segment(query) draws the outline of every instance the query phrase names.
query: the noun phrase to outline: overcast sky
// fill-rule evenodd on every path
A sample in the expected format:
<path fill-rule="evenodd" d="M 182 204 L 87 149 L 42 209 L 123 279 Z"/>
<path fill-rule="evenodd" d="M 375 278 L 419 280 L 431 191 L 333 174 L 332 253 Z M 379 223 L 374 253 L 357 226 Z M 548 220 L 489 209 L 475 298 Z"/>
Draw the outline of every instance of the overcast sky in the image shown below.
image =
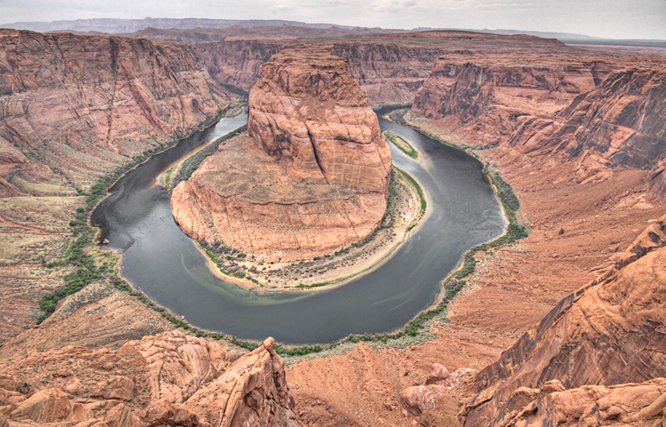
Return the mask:
<path fill-rule="evenodd" d="M 487 29 L 510 29 L 575 33 L 610 38 L 623 38 L 666 39 L 666 0 L 400 0 L 142 0 L 0 0 L 0 24 L 21 21 L 45 21 L 87 18 L 132 18 L 157 17 L 180 18 L 189 17 L 231 19 L 279 19 L 312 22 L 322 22 L 356 26 L 411 29 L 417 27 Z"/>

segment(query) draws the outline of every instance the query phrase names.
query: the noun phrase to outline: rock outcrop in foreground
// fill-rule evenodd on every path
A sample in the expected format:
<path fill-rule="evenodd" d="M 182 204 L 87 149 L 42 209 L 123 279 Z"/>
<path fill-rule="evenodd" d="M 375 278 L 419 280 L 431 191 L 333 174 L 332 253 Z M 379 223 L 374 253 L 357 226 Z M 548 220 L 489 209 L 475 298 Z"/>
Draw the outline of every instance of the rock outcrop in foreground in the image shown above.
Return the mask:
<path fill-rule="evenodd" d="M 461 416 L 466 427 L 522 425 L 657 425 L 662 424 L 630 424 L 659 417 L 665 405 L 666 381 L 662 377 L 666 377 L 666 332 L 663 327 L 666 320 L 666 216 L 648 227 L 626 250 L 615 258 L 615 264 L 599 279 L 563 299 L 542 321 L 537 329 L 526 334 L 495 363 L 482 370 L 475 378 L 477 394 L 465 408 Z M 615 385 L 641 382 L 645 384 Z"/>
<path fill-rule="evenodd" d="M 147 336 L 139 341 L 129 341 L 116 351 L 103 348 L 97 350 L 72 346 L 46 352 L 31 352 L 26 355 L 16 355 L 8 360 L 0 377 L 0 426 L 7 419 L 10 425 L 56 425 L 71 424 L 126 427 L 153 426 L 214 426 L 219 427 L 252 426 L 298 426 L 293 410 L 293 401 L 285 379 L 284 364 L 273 348 L 273 339 L 267 339 L 262 346 L 231 363 L 227 352 L 216 342 L 188 336 L 176 331 L 154 336 Z"/>
<path fill-rule="evenodd" d="M 173 191 L 171 202 L 174 217 L 186 233 L 209 244 L 221 244 L 267 260 L 293 261 L 331 253 L 364 240 L 378 228 L 386 211 L 391 167 L 390 150 L 379 128 L 378 121 L 358 85 L 353 79 L 344 60 L 325 51 L 293 51 L 277 53 L 264 67 L 261 79 L 250 93 L 249 106 L 248 133 L 224 143 L 188 180 L 179 184 Z"/>

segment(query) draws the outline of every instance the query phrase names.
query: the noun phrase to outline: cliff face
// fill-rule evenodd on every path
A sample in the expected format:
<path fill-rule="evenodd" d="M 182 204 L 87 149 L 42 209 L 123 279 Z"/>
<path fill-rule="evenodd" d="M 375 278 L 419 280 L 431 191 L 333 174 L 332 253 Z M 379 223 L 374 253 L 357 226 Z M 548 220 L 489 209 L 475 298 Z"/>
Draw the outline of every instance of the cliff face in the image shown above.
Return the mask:
<path fill-rule="evenodd" d="M 438 57 L 447 49 L 439 46 L 413 46 L 396 44 L 364 43 L 335 43 L 332 48 L 332 53 L 341 57 L 347 61 L 351 72 L 372 105 L 411 103 L 414 99 L 415 94 L 429 75 L 433 65 Z"/>
<path fill-rule="evenodd" d="M 653 168 L 654 194 L 663 194 L 660 164 L 666 151 L 666 133 L 664 126 L 666 91 L 663 60 L 654 59 L 637 58 L 646 68 L 623 69 L 626 63 L 611 57 L 530 55 L 521 57 L 463 56 L 447 55 L 436 62 L 431 75 L 417 94 L 412 111 L 432 120 L 471 145 L 488 145 L 507 144 L 522 153 L 536 152 L 563 153 L 568 161 L 576 162 L 576 179 L 580 182 L 607 178 L 614 170 L 622 167 L 647 170 Z"/>
<path fill-rule="evenodd" d="M 205 161 L 189 180 L 181 183 L 174 189 L 171 201 L 174 217 L 186 233 L 212 244 L 223 244 L 266 259 L 288 261 L 329 254 L 365 239 L 379 226 L 386 210 L 392 156 L 375 116 L 343 60 L 324 51 L 283 51 L 263 67 L 262 80 L 251 90 L 249 103 L 248 136 L 241 136 L 222 145 L 218 152 Z"/>
<path fill-rule="evenodd" d="M 615 169 L 623 167 L 646 170 L 656 167 L 666 154 L 666 70 L 662 69 L 630 69 L 613 72 L 595 89 L 579 96 L 556 118 L 558 130 L 547 139 L 540 138 L 532 129 L 522 131 L 511 138 L 514 144 L 542 147 L 565 153 L 569 160 L 577 163 L 577 177 L 580 182 L 586 179 L 600 179 L 608 176 Z M 661 172 L 652 174 L 654 180 Z"/>
<path fill-rule="evenodd" d="M 212 119 L 229 104 L 229 97 L 209 76 L 195 50 L 183 45 L 155 43 L 145 40 L 100 36 L 78 36 L 70 34 L 41 34 L 22 31 L 2 30 L 0 36 L 0 144 L 17 148 L 35 162 L 47 165 L 50 171 L 58 171 L 55 179 L 68 180 L 80 185 L 103 169 L 108 170 L 132 156 L 193 130 L 204 121 Z M 27 169 L 22 178 L 30 180 L 49 180 L 48 172 L 36 173 Z M 5 156 L 6 149 L 2 149 L 0 164 L 21 164 L 15 155 Z"/>
<path fill-rule="evenodd" d="M 121 348 L 113 350 L 107 348 L 93 349 L 71 346 L 46 352 L 32 352 L 27 355 L 14 355 L 7 364 L 7 373 L 0 374 L 0 419 L 16 425 L 60 425 L 64 422 L 92 425 L 125 426 L 167 425 L 232 427 L 250 425 L 298 427 L 293 411 L 293 402 L 285 377 L 284 364 L 273 348 L 273 339 L 268 339 L 257 349 L 232 363 L 226 350 L 215 341 L 207 341 L 177 332 L 144 337 L 138 341 L 128 341 Z"/>
<path fill-rule="evenodd" d="M 476 145 L 495 145 L 508 140 L 522 118 L 527 117 L 547 118 L 555 115 L 558 111 L 567 107 L 576 96 L 593 89 L 611 69 L 611 64 L 598 59 L 569 56 L 556 57 L 530 54 L 518 56 L 512 53 L 504 56 L 482 55 L 447 55 L 439 59 L 434 66 L 431 74 L 417 94 L 412 109 L 416 113 L 434 120 L 469 143 Z"/>
<path fill-rule="evenodd" d="M 236 86 L 248 92 L 261 77 L 261 71 L 264 63 L 268 61 L 270 57 L 277 53 L 285 46 L 284 42 L 277 41 L 237 40 L 223 40 L 218 42 L 200 43 L 195 45 L 204 61 L 206 67 L 212 78 L 219 83 Z"/>
<path fill-rule="evenodd" d="M 626 251 L 615 257 L 615 264 L 599 279 L 566 297 L 543 319 L 538 328 L 525 335 L 494 363 L 483 370 L 476 376 L 476 390 L 480 393 L 465 407 L 462 417 L 465 426 L 488 426 L 505 425 L 524 408 L 529 411 L 526 415 L 563 421 L 567 414 L 565 403 L 545 402 L 544 394 L 592 385 L 607 385 L 642 382 L 666 376 L 666 331 L 662 330 L 666 319 L 666 263 L 666 216 L 662 218 L 646 229 Z M 588 403 L 578 405 L 587 406 L 609 394 L 608 388 L 589 388 L 578 392 L 587 396 Z M 650 393 L 657 394 L 650 399 L 645 395 L 645 403 L 634 412 L 649 405 L 665 391 L 663 381 Z M 647 390 L 637 389 L 630 393 L 639 396 Z M 557 380 L 556 386 L 548 386 L 550 380 Z M 573 423 L 586 414 L 578 413 Z M 569 399 L 577 392 L 568 390 Z M 550 414 L 546 407 L 555 408 Z M 531 405 L 538 397 L 542 400 Z"/>
<path fill-rule="evenodd" d="M 374 43 L 352 42 L 328 44 L 326 40 L 314 39 L 300 41 L 326 49 L 347 61 L 351 73 L 372 105 L 406 103 L 412 102 L 416 91 L 428 76 L 435 61 L 447 49 L 436 46 L 404 46 L 394 43 Z M 277 39 L 244 39 L 237 37 L 229 37 L 225 40 L 207 43 L 198 43 L 194 46 L 199 50 L 210 74 L 219 83 L 233 85 L 249 91 L 260 78 L 262 66 L 275 54 L 283 49 L 292 48 L 300 42 Z"/>

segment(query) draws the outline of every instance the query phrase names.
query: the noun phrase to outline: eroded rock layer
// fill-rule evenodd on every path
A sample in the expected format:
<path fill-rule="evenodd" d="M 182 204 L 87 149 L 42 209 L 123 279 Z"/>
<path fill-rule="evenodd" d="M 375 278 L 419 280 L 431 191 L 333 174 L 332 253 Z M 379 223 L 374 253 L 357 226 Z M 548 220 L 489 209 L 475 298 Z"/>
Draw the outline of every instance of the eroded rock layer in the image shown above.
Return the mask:
<path fill-rule="evenodd" d="M 474 141 L 478 145 L 493 145 L 507 141 L 516 126 L 518 119 L 524 116 L 550 117 L 568 106 L 576 96 L 593 89 L 614 66 L 611 62 L 612 58 L 594 58 L 568 54 L 557 56 L 529 53 L 518 55 L 514 51 L 508 55 L 478 55 L 470 53 L 466 55 L 446 55 L 436 62 L 430 76 L 417 93 L 412 110 L 421 115 L 437 121 L 445 128 L 455 133 L 464 140 Z"/>
<path fill-rule="evenodd" d="M 500 58 L 486 55 L 446 55 L 438 60 L 431 74 L 417 94 L 412 111 L 434 121 L 471 145 L 490 145 L 507 144 L 521 153 L 541 151 L 562 154 L 566 160 L 575 162 L 575 175 L 578 182 L 605 179 L 617 168 L 652 169 L 653 192 L 658 195 L 664 194 L 661 174 L 666 146 L 665 119 L 666 113 L 665 62 L 663 57 L 635 57 L 636 65 L 644 67 L 625 69 L 627 63 L 611 56 L 579 55 L 528 55 L 520 56 L 508 55 Z"/>
<path fill-rule="evenodd" d="M 378 121 L 343 60 L 324 51 L 286 51 L 278 54 L 264 66 L 261 81 L 251 90 L 249 102 L 248 136 L 244 135 L 224 143 L 216 154 L 207 159 L 191 178 L 174 189 L 171 200 L 174 217 L 186 233 L 212 244 L 223 244 L 266 259 L 288 261 L 332 253 L 368 237 L 380 224 L 386 210 L 391 164 L 390 150 L 379 128 Z"/>
<path fill-rule="evenodd" d="M 654 169 L 666 156 L 666 68 L 654 68 L 638 69 L 634 68 L 613 72 L 596 88 L 575 98 L 572 103 L 552 120 L 533 121 L 529 119 L 521 121 L 519 128 L 512 137 L 511 143 L 523 146 L 527 149 L 546 148 L 565 153 L 570 161 L 575 161 L 578 181 L 606 178 L 613 170 L 623 167 L 638 169 Z M 546 138 L 541 130 L 544 126 L 557 130 Z M 654 172 L 652 180 L 662 172 Z M 664 190 L 657 190 L 660 195 Z"/>
<path fill-rule="evenodd" d="M 216 117 L 219 112 L 229 105 L 229 96 L 211 79 L 195 49 L 189 46 L 110 36 L 80 36 L 66 33 L 42 34 L 24 31 L 0 30 L 0 175 L 16 174 L 20 168 L 22 179 L 34 182 L 53 181 L 57 183 L 71 181 L 81 187 L 102 170 L 110 170 L 147 150 L 193 130 L 201 124 Z M 13 148 L 27 155 L 30 160 L 17 154 Z M 8 187 L 0 180 L 0 187 Z"/>
<path fill-rule="evenodd" d="M 540 407 L 549 406 L 559 411 L 556 416 L 541 408 L 540 418 L 566 419 L 565 403 L 558 403 L 558 399 L 574 399 L 576 391 L 568 390 L 566 395 L 554 396 L 554 402 L 539 395 L 550 381 L 557 380 L 557 386 L 546 391 L 555 392 L 592 385 L 607 385 L 647 381 L 666 376 L 666 331 L 662 328 L 666 321 L 666 250 L 665 245 L 666 217 L 663 217 L 645 230 L 627 250 L 615 257 L 615 264 L 599 279 L 563 299 L 542 321 L 536 329 L 525 335 L 501 356 L 499 360 L 481 371 L 476 378 L 477 394 L 465 408 L 462 415 L 465 427 L 506 425 L 525 407 L 529 406 L 530 416 Z M 578 392 L 587 399 L 585 404 L 578 402 L 575 406 L 586 407 L 605 396 L 605 400 L 611 399 L 610 391 L 604 387 L 589 387 Z M 665 391 L 661 380 L 638 410 L 649 405 Z M 594 415 L 578 413 L 575 421 Z M 643 419 L 648 419 L 660 412 L 663 404 L 658 411 Z M 648 392 L 637 389 L 636 396 Z"/>
<path fill-rule="evenodd" d="M 210 426 L 229 427 L 253 425 L 270 426 L 298 426 L 293 410 L 293 401 L 285 377 L 284 364 L 273 348 L 273 340 L 269 338 L 253 352 L 244 355 L 232 363 L 229 354 L 220 344 L 174 331 L 127 342 L 118 349 L 94 349 L 72 346 L 47 351 L 16 354 L 3 365 L 5 369 L 0 376 L 0 421 L 8 421 L 10 425 L 57 425 L 83 423 L 90 426 Z"/>

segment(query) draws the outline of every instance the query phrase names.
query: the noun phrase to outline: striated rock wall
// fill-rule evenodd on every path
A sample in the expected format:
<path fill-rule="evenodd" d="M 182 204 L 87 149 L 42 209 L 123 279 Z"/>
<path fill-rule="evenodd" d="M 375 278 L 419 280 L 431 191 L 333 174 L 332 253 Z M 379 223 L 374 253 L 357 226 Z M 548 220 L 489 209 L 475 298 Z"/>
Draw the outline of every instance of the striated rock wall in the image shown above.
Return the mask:
<path fill-rule="evenodd" d="M 229 39 L 215 42 L 198 43 L 194 46 L 198 50 L 211 77 L 219 83 L 238 87 L 248 92 L 261 77 L 261 71 L 264 63 L 268 61 L 272 56 L 284 48 L 285 41 Z"/>
<path fill-rule="evenodd" d="M 635 57 L 635 63 L 645 67 L 625 69 L 627 62 L 611 56 L 601 57 L 593 55 L 546 55 L 500 56 L 472 55 L 446 55 L 438 60 L 431 74 L 417 94 L 411 111 L 432 120 L 470 145 L 492 145 L 505 144 L 521 153 L 538 152 L 562 154 L 564 161 L 575 162 L 575 177 L 578 182 L 606 179 L 617 168 L 652 169 L 653 193 L 658 196 L 664 192 L 661 174 L 666 144 L 664 125 L 666 90 L 664 86 L 666 59 L 658 57 Z"/>
<path fill-rule="evenodd" d="M 347 61 L 351 73 L 372 105 L 411 103 L 417 91 L 429 75 L 433 65 L 438 57 L 451 48 L 436 45 L 412 46 L 388 41 L 384 43 L 373 42 L 361 43 L 334 43 L 331 52 Z"/>
<path fill-rule="evenodd" d="M 110 36 L 82 36 L 64 33 L 41 34 L 24 31 L 0 30 L 0 147 L 12 145 L 35 163 L 41 163 L 79 185 L 86 180 L 86 175 L 101 174 L 100 168 L 108 170 L 132 156 L 193 130 L 203 122 L 212 119 L 229 104 L 229 96 L 210 77 L 196 51 L 189 46 Z M 17 165 L 16 156 L 7 156 L 3 147 L 0 151 L 0 164 Z M 23 173 L 24 179 L 45 180 L 44 173 L 37 174 Z M 7 175 L 6 168 L 1 166 L 0 173 Z"/>
<path fill-rule="evenodd" d="M 576 162 L 576 173 L 578 181 L 606 178 L 613 170 L 623 167 L 638 169 L 655 169 L 652 180 L 662 173 L 657 171 L 659 162 L 665 159 L 666 149 L 666 68 L 650 69 L 639 69 L 633 68 L 613 72 L 595 89 L 580 95 L 548 125 L 558 130 L 546 138 L 534 129 L 535 123 L 524 122 L 521 129 L 512 138 L 512 143 L 535 148 L 545 148 L 566 154 L 567 160 Z M 658 194 L 663 194 L 663 190 L 658 190 Z"/>
<path fill-rule="evenodd" d="M 599 58 L 564 55 L 553 56 L 533 53 L 501 55 L 476 55 L 471 53 L 467 55 L 447 55 L 439 59 L 433 68 L 430 76 L 416 95 L 412 111 L 435 121 L 470 144 L 481 145 L 494 145 L 508 141 L 512 133 L 524 117 L 548 118 L 567 107 L 575 97 L 594 88 L 613 67 L 608 58 Z"/>
<path fill-rule="evenodd" d="M 599 279 L 565 298 L 543 319 L 538 328 L 525 335 L 501 356 L 499 360 L 481 371 L 476 378 L 477 395 L 467 404 L 462 414 L 464 426 L 491 426 L 506 425 L 520 410 L 538 397 L 539 391 L 552 380 L 558 380 L 562 389 L 550 391 L 559 391 L 591 385 L 609 385 L 644 381 L 666 376 L 666 331 L 662 328 L 665 322 L 666 280 L 666 247 L 666 217 L 663 217 L 645 230 L 627 250 L 615 257 L 615 264 Z M 663 391 L 645 401 L 645 407 L 660 395 Z M 529 394 L 519 399 L 522 392 Z"/>
<path fill-rule="evenodd" d="M 284 364 L 273 348 L 273 339 L 268 339 L 259 348 L 231 363 L 228 354 L 217 342 L 189 336 L 175 331 L 125 343 L 120 349 L 92 349 L 70 346 L 61 349 L 12 356 L 2 364 L 7 368 L 0 376 L 0 420 L 8 421 L 12 425 L 60 425 L 64 422 L 91 425 L 126 426 L 167 425 L 232 427 L 249 425 L 298 427 L 293 411 L 293 401 L 285 377 Z"/>
<path fill-rule="evenodd" d="M 365 239 L 379 226 L 386 210 L 391 164 L 390 150 L 379 128 L 378 121 L 343 60 L 324 51 L 283 51 L 263 67 L 262 80 L 251 90 L 249 102 L 248 136 L 241 136 L 222 144 L 218 152 L 205 161 L 188 181 L 180 183 L 173 191 L 171 202 L 174 217 L 186 233 L 212 244 L 222 244 L 265 259 L 288 261 L 329 254 Z"/>
<path fill-rule="evenodd" d="M 391 161 L 390 151 L 380 130 L 378 122 L 359 86 L 353 79 L 344 60 L 323 51 L 301 53 L 294 50 L 278 54 L 264 66 L 261 79 L 251 91 L 249 101 L 248 133 L 263 150 L 271 156 L 290 160 L 289 173 L 293 178 L 313 183 L 350 187 L 354 189 L 387 193 Z"/>
<path fill-rule="evenodd" d="M 566 390 L 558 380 L 549 381 L 539 388 L 520 387 L 507 399 L 507 405 L 512 408 L 511 412 L 495 425 L 511 426 L 516 425 L 528 427 L 559 426 L 567 427 L 572 426 L 663 426 L 666 421 L 666 416 L 663 412 L 666 404 L 666 378 L 658 378 L 640 383 L 619 384 L 610 386 L 588 385 Z"/>
<path fill-rule="evenodd" d="M 407 103 L 412 102 L 416 91 L 428 76 L 433 65 L 438 57 L 447 51 L 447 48 L 436 46 L 413 46 L 397 44 L 393 41 L 368 43 L 362 42 L 341 42 L 330 44 L 324 39 L 299 40 L 325 49 L 347 61 L 351 73 L 372 105 Z M 284 49 L 294 48 L 300 41 L 274 39 L 244 39 L 236 37 L 229 37 L 225 40 L 195 44 L 201 55 L 211 76 L 220 83 L 236 86 L 248 91 L 260 80 L 262 67 L 273 55 Z"/>

